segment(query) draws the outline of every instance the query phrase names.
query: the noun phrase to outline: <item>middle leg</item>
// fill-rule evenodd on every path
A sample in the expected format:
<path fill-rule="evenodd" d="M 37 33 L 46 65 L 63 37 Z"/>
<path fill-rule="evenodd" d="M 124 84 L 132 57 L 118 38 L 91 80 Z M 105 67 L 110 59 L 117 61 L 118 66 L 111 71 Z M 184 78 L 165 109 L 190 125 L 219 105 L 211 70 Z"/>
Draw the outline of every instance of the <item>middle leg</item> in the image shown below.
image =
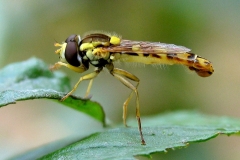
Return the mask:
<path fill-rule="evenodd" d="M 80 78 L 71 91 L 60 100 L 63 101 L 71 95 L 77 88 L 81 81 L 82 82 L 84 80 L 90 80 L 86 93 L 85 97 L 87 97 L 90 91 L 92 84 L 94 78 L 101 72 L 102 68 L 97 68 L 95 71 L 84 76 L 80 77 Z"/>

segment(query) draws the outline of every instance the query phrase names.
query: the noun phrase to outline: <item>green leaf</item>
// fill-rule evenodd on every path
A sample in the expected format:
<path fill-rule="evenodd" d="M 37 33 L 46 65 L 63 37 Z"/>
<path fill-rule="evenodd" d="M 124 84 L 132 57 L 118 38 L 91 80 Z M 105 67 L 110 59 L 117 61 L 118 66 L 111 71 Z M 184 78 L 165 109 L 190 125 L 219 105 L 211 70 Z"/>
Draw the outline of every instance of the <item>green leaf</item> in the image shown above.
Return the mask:
<path fill-rule="evenodd" d="M 29 60 L 8 65 L 1 70 L 0 71 L 0 107 L 10 104 L 16 103 L 16 101 L 45 98 L 48 99 L 53 99 L 58 102 L 67 92 L 71 90 L 70 83 L 69 79 L 62 73 L 57 71 L 55 72 L 51 72 L 48 65 L 46 65 L 43 61 L 36 58 L 31 58 Z M 60 102 L 63 104 L 78 111 L 83 112 L 87 114 L 97 120 L 105 124 L 105 115 L 103 110 L 101 106 L 97 103 L 89 100 L 74 96 L 69 96 L 64 102 Z"/>
<path fill-rule="evenodd" d="M 148 156 L 152 153 L 159 152 L 165 152 L 170 149 L 182 148 L 193 142 L 200 142 L 208 140 L 221 134 L 225 134 L 229 135 L 234 134 L 239 134 L 240 128 L 240 119 L 224 117 L 207 116 L 196 112 L 178 111 L 180 112 L 169 113 L 147 118 L 142 120 L 147 126 L 149 122 L 151 127 L 143 127 L 143 132 L 146 143 L 146 145 L 141 145 L 139 133 L 137 127 L 125 128 L 120 128 L 110 129 L 104 132 L 92 134 L 84 139 L 41 158 L 42 159 L 106 159 L 134 159 L 134 156 L 141 155 Z M 160 120 L 167 123 L 163 125 Z"/>

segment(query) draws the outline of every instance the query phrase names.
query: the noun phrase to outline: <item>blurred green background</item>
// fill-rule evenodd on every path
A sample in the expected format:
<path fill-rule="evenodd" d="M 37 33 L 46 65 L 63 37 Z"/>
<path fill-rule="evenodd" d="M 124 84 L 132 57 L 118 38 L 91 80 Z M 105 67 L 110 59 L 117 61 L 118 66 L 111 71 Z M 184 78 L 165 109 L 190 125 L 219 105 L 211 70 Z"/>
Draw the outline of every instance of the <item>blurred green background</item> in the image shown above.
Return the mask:
<path fill-rule="evenodd" d="M 210 78 L 202 78 L 191 72 L 185 66 L 168 66 L 164 65 L 152 66 L 133 64 L 117 64 L 116 66 L 131 72 L 140 78 L 141 82 L 139 88 L 141 111 L 141 115 L 145 116 L 178 109 L 193 109 L 209 114 L 224 116 L 240 117 L 240 66 L 239 62 L 240 56 L 240 0 L 193 0 L 161 0 L 145 1 L 141 0 L 105 1 L 82 0 L 68 1 L 29 1 L 25 0 L 19 1 L 0 1 L 0 68 L 10 63 L 25 60 L 33 56 L 40 58 L 50 65 L 58 61 L 58 57 L 53 53 L 56 49 L 53 45 L 54 41 L 62 42 L 72 33 L 83 35 L 87 31 L 100 30 L 119 33 L 124 39 L 148 41 L 157 41 L 185 46 L 191 48 L 193 52 L 212 61 L 215 71 Z M 0 109 L 0 159 L 4 159 L 47 143 L 66 138 L 78 138 L 103 129 L 101 125 L 87 116 L 48 100 L 36 100 L 32 101 L 20 102 Z M 157 159 L 163 158 L 168 159 L 240 159 L 240 137 L 234 136 L 230 137 L 222 136 L 205 143 L 192 144 L 186 149 L 171 151 L 167 154 L 154 154 L 152 158 Z M 92 100 L 100 102 L 105 109 L 107 118 L 115 124 L 122 123 L 122 104 L 131 91 L 105 71 L 95 79 L 91 92 Z M 70 76 L 73 86 L 81 75 L 65 68 L 60 69 Z M 75 94 L 84 96 L 88 82 L 83 81 Z M 134 117 L 135 109 L 134 102 L 129 105 L 129 116 Z M 87 73 L 94 69 L 90 68 Z"/>

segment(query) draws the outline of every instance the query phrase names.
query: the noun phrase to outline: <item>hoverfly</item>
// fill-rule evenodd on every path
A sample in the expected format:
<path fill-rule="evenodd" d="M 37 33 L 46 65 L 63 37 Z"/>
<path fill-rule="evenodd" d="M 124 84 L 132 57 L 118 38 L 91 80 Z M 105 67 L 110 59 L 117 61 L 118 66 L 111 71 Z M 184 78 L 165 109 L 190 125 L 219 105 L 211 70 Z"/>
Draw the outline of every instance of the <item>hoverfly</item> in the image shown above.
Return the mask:
<path fill-rule="evenodd" d="M 134 41 L 121 39 L 119 36 L 99 33 L 94 33 L 86 35 L 82 38 L 78 35 L 72 35 L 67 38 L 63 44 L 55 43 L 55 47 L 61 47 L 56 52 L 61 60 L 51 67 L 52 70 L 57 69 L 61 66 L 64 66 L 76 72 L 81 73 L 89 69 L 90 64 L 96 67 L 94 71 L 81 77 L 70 92 L 60 100 L 62 101 L 71 95 L 77 88 L 80 83 L 85 80 L 90 80 L 86 93 L 86 97 L 88 96 L 92 85 L 93 80 L 102 70 L 105 66 L 111 74 L 126 86 L 132 90 L 130 94 L 123 104 L 123 122 L 125 126 L 127 126 L 126 122 L 127 108 L 129 102 L 134 94 L 136 95 L 136 116 L 142 144 L 146 144 L 143 137 L 141 125 L 139 101 L 139 97 L 137 88 L 139 84 L 139 79 L 134 75 L 124 70 L 117 68 L 115 68 L 113 63 L 116 61 L 133 62 L 137 62 L 147 64 L 181 64 L 187 66 L 191 70 L 196 72 L 200 77 L 209 77 L 214 71 L 211 62 L 204 58 L 190 52 L 191 50 L 185 47 L 172 44 L 168 44 L 157 42 Z M 135 81 L 137 85 L 133 85 L 129 80 Z"/>

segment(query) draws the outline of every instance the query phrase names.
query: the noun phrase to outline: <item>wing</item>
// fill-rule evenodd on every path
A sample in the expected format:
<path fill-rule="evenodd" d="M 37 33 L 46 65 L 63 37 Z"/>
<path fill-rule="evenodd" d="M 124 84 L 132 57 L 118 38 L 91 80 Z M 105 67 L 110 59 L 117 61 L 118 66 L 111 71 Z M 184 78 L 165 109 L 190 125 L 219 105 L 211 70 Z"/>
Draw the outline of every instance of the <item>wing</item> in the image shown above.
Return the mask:
<path fill-rule="evenodd" d="M 118 60 L 126 62 L 137 62 L 147 64 L 173 64 L 178 62 L 175 59 L 186 61 L 190 58 L 192 60 L 195 59 L 195 54 L 193 59 L 192 59 L 193 55 L 189 55 L 190 49 L 187 48 L 182 46 L 178 46 L 173 44 L 168 44 L 157 42 L 134 41 L 128 40 L 121 40 L 120 44 L 118 45 L 114 45 L 103 47 L 101 47 L 101 52 L 110 52 L 114 60 Z M 115 53 L 120 53 L 120 56 L 115 56 L 114 58 L 114 55 L 118 55 Z"/>
<path fill-rule="evenodd" d="M 133 53 L 154 54 L 164 54 L 179 53 L 183 53 L 190 52 L 191 50 L 183 46 L 179 46 L 172 44 L 168 44 L 157 42 L 153 42 L 137 41 L 125 40 L 121 40 L 121 43 L 118 45 L 114 45 L 106 47 L 102 47 L 103 51 L 115 53 L 113 52 L 123 53 L 121 54 L 128 53 Z"/>
<path fill-rule="evenodd" d="M 206 77 L 211 75 L 214 71 L 211 62 L 206 59 L 196 55 L 197 54 L 190 53 L 191 50 L 183 46 L 179 46 L 172 44 L 168 44 L 156 42 L 133 41 L 127 40 L 122 40 L 120 44 L 118 45 L 114 45 L 106 47 L 102 47 L 102 51 L 112 53 L 113 60 L 118 60 L 126 62 L 137 62 L 147 64 L 181 64 L 187 66 L 190 70 L 194 70 L 199 76 Z M 115 57 L 119 58 L 117 58 L 113 57 L 118 54 L 116 53 L 120 53 L 120 55 Z"/>

